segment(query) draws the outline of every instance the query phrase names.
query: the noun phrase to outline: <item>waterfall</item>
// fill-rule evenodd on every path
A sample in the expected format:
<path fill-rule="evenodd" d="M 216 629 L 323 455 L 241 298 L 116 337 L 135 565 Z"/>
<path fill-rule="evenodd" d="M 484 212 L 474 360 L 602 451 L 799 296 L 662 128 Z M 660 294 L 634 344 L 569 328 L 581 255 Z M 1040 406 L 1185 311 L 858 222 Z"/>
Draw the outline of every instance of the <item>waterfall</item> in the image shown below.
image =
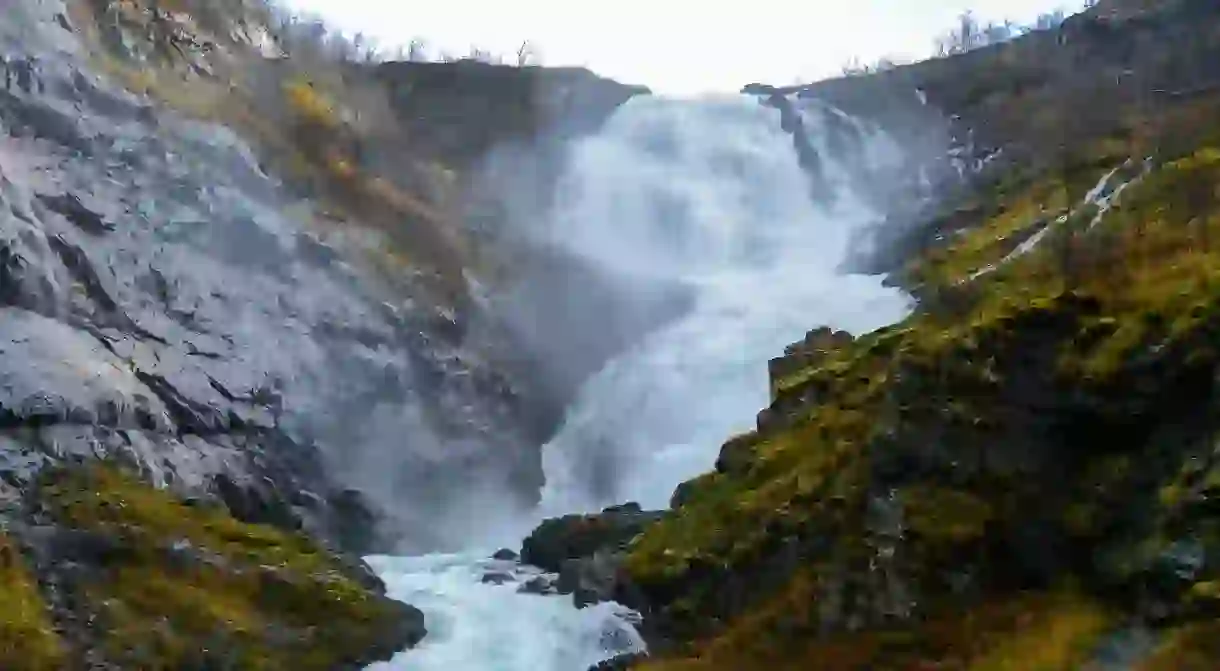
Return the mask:
<path fill-rule="evenodd" d="M 555 245 L 629 283 L 643 297 L 653 289 L 681 284 L 694 298 L 665 325 L 614 358 L 583 384 L 556 436 L 542 449 L 547 482 L 538 518 L 634 500 L 647 507 L 665 507 L 676 484 L 711 468 L 721 443 L 733 433 L 751 428 L 755 413 L 768 404 L 767 360 L 820 324 L 860 333 L 893 322 L 909 310 L 906 298 L 876 278 L 839 273 L 853 233 L 877 221 L 881 213 L 870 198 L 869 180 L 881 179 L 895 146 L 879 133 L 857 132 L 855 142 L 837 143 L 828 113 L 808 113 L 802 128 L 821 160 L 818 189 L 800 163 L 776 110 L 741 95 L 693 100 L 640 97 L 626 103 L 597 134 L 574 144 L 544 234 Z M 565 599 L 518 594 L 514 584 L 482 584 L 488 571 L 524 571 L 484 559 L 496 546 L 516 539 L 472 539 L 470 554 L 403 558 L 371 558 L 394 595 L 425 609 L 431 633 L 419 649 L 403 654 L 383 668 L 425 670 L 572 671 L 640 645 L 624 613 L 612 603 L 578 611 Z M 518 538 L 535 520 L 524 520 L 520 529 L 505 530 Z"/>
<path fill-rule="evenodd" d="M 858 333 L 892 322 L 906 310 L 905 299 L 873 278 L 838 273 L 853 231 L 874 222 L 879 216 L 856 184 L 861 155 L 836 157 L 827 116 L 814 110 L 803 125 L 821 160 L 824 185 L 813 191 L 776 111 L 738 95 L 694 102 L 647 98 L 627 105 L 599 134 L 578 146 L 559 192 L 554 232 L 574 251 L 631 276 L 681 282 L 694 291 L 691 310 L 611 362 L 584 385 L 558 435 L 544 449 L 546 513 L 558 514 L 632 500 L 651 508 L 665 507 L 674 486 L 709 469 L 720 444 L 731 434 L 751 428 L 755 413 L 768 404 L 766 361 L 813 327 L 827 324 Z M 867 149 L 894 150 L 883 139 L 864 136 Z M 810 193 L 827 194 L 818 203 Z"/>

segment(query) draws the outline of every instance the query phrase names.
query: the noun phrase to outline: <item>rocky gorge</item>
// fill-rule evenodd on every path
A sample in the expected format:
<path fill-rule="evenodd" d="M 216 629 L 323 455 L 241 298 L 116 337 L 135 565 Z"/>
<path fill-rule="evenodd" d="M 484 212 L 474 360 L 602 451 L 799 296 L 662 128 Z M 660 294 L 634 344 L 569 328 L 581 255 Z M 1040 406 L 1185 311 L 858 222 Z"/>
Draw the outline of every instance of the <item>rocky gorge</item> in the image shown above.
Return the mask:
<path fill-rule="evenodd" d="M 671 507 L 628 541 L 608 530 L 603 546 L 587 538 L 588 529 L 617 528 L 615 511 L 548 523 L 569 525 L 567 563 L 616 557 L 600 569 L 601 590 L 639 610 L 651 656 L 629 655 L 600 668 L 683 669 L 1209 669 L 1215 667 L 1217 541 L 1212 506 L 1216 362 L 1214 358 L 1216 175 L 1214 56 L 1217 16 L 1211 3 L 1101 3 L 1048 34 L 1036 34 L 958 57 L 786 91 L 752 85 L 775 105 L 819 97 L 895 115 L 901 106 L 937 105 L 974 140 L 956 151 L 974 174 L 922 213 L 905 208 L 882 234 L 894 236 L 873 263 L 893 263 L 889 279 L 917 296 L 920 305 L 906 320 L 863 335 L 818 327 L 770 363 L 771 404 L 758 414 L 756 429 L 725 441 L 713 471 L 679 486 Z"/>
<path fill-rule="evenodd" d="M 572 139 L 596 133 L 623 105 L 648 93 L 574 69 L 516 68 L 479 63 L 336 63 L 293 41 L 254 3 L 17 0 L 0 20 L 5 85 L 0 102 L 0 573 L 8 608 L 0 620 L 0 668 L 354 669 L 387 659 L 452 625 L 393 598 L 360 555 L 446 551 L 537 506 L 555 477 L 539 447 L 563 432 L 582 384 L 705 298 L 680 274 L 624 285 L 624 268 L 591 264 L 529 224 L 554 195 Z M 635 608 L 647 647 L 598 668 L 717 669 L 1213 669 L 1217 621 L 1214 421 L 1217 175 L 1216 10 L 1209 2 L 1102 2 L 1058 28 L 951 58 L 797 88 L 746 87 L 775 113 L 814 200 L 830 200 L 838 172 L 853 176 L 883 216 L 854 241 L 851 268 L 877 274 L 918 301 L 911 315 L 878 330 L 809 325 L 805 339 L 750 365 L 770 374 L 770 400 L 749 432 L 727 439 L 709 472 L 677 487 L 665 511 L 629 503 L 544 521 L 516 552 L 499 553 L 482 582 L 590 607 L 610 599 Z M 844 160 L 879 144 L 877 127 L 906 152 L 897 165 Z M 631 464 L 580 464 L 600 486 Z M 695 157 L 731 174 L 738 154 Z M 714 111 L 722 118 L 750 115 L 736 101 Z M 607 484 L 592 499 L 619 495 Z"/>

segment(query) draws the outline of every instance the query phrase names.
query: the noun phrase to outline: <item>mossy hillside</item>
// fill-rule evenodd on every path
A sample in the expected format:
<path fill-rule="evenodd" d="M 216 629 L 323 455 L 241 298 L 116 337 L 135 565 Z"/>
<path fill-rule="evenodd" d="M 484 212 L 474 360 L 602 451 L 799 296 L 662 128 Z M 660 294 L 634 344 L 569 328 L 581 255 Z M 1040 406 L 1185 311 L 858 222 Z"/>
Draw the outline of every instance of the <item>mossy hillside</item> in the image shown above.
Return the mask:
<path fill-rule="evenodd" d="M 658 671 L 699 671 L 764 668 L 785 671 L 816 669 L 823 671 L 955 669 L 965 671 L 1074 671 L 1083 667 L 1113 623 L 1113 614 L 1095 602 L 1067 592 L 1015 594 L 967 609 L 951 609 L 932 615 L 912 627 L 819 636 L 816 631 L 803 631 L 795 616 L 811 608 L 807 602 L 780 599 L 766 607 L 775 611 L 769 618 L 751 622 L 764 629 L 747 626 L 734 629 L 732 634 L 716 640 L 696 656 L 650 662 L 641 667 Z M 794 627 L 780 646 L 766 633 L 776 625 Z"/>
<path fill-rule="evenodd" d="M 685 489 L 683 507 L 638 538 L 625 569 L 660 638 L 675 643 L 675 656 L 705 659 L 708 650 L 769 649 L 815 648 L 809 633 L 912 627 L 941 611 L 971 612 L 1007 602 L 1016 591 L 1078 584 L 1108 609 L 1140 609 L 1129 597 L 1150 594 L 1184 609 L 1191 582 L 1165 578 L 1164 557 L 1186 528 L 1211 534 L 1198 518 L 1176 527 L 1162 491 L 1215 432 L 1216 335 L 1220 333 L 1220 256 L 1210 243 L 1220 227 L 1212 189 L 1220 180 L 1215 151 L 1203 149 L 1162 166 L 1123 193 L 1116 207 L 1090 228 L 1092 218 L 1071 218 L 1051 231 L 1037 248 L 964 285 L 965 299 L 952 311 L 926 311 L 829 353 L 776 385 L 775 408 L 789 416 L 787 428 L 762 433 L 752 443 L 750 463 L 705 476 Z M 878 508 L 898 511 L 896 529 L 878 521 Z M 1200 577 L 1217 570 L 1209 550 Z"/>
<path fill-rule="evenodd" d="M 417 641 L 411 627 L 418 625 L 407 608 L 382 596 L 339 560 L 303 536 L 267 527 L 239 523 L 219 509 L 186 505 L 165 491 L 154 489 L 109 466 L 98 465 L 48 473 L 35 492 L 40 514 L 60 528 L 97 539 L 99 561 L 72 579 L 72 600 L 82 611 L 74 619 L 94 622 L 83 635 L 90 653 L 125 668 L 168 669 L 192 668 L 295 669 L 358 668 Z"/>
<path fill-rule="evenodd" d="M 64 668 L 65 657 L 63 644 L 54 628 L 46 605 L 42 598 L 37 582 L 20 551 L 9 537 L 0 533 L 0 605 L 0 668 L 33 671 L 58 671 Z"/>
<path fill-rule="evenodd" d="M 1002 171 L 977 177 L 990 182 L 947 204 L 950 209 L 908 233 L 907 253 L 891 262 L 895 280 L 918 294 L 925 282 L 935 290 L 936 280 L 963 279 L 1004 255 L 1061 209 L 1050 199 L 1036 200 L 1030 216 L 1008 220 L 1009 227 L 982 225 L 996 223 L 999 214 L 1029 210 L 1028 192 L 1065 187 L 1073 205 L 1108 171 L 1130 159 L 1137 165 L 1147 156 L 1169 161 L 1193 153 L 1198 147 L 1220 146 L 1220 90 L 1213 85 L 1179 91 L 1180 79 L 1153 94 L 1133 95 L 1141 90 L 1127 81 L 1109 76 L 1094 90 L 1077 84 L 1046 97 L 1008 99 L 990 109 L 984 116 L 989 122 L 997 115 L 1018 121 L 1011 131 L 1030 122 L 1050 128 L 1029 136 L 1030 127 L 1017 133 L 1017 146 L 1004 148 L 1011 162 Z M 1004 88 L 1003 79 L 984 67 L 986 86 Z M 1158 55 L 1152 69 L 1158 69 L 1172 62 Z M 1174 44 L 1189 51 L 1203 44 Z M 1030 142 L 1042 148 L 1026 155 Z M 1098 103 L 1114 94 L 1119 98 L 1108 103 Z M 1211 56 L 1200 56 L 1199 64 L 1210 62 Z M 1043 121 L 1031 121 L 1044 113 L 1050 115 Z M 1108 120 L 1090 118 L 1097 111 Z M 1097 108 L 1082 114 L 1082 107 Z M 957 88 L 954 74 L 950 88 Z M 1081 95 L 1086 102 L 1074 102 Z M 1037 212 L 1045 204 L 1047 212 Z"/>
<path fill-rule="evenodd" d="M 1024 242 L 1082 205 L 1081 201 L 1088 191 L 1126 159 L 1109 154 L 1102 146 L 1098 155 L 1091 161 L 1066 165 L 1058 174 L 1032 179 L 1015 175 L 998 184 L 971 212 L 975 225 L 948 233 L 945 241 L 912 260 L 899 274 L 902 283 L 918 295 L 957 285 L 997 267 Z M 981 226 L 976 225 L 980 215 L 986 223 Z"/>

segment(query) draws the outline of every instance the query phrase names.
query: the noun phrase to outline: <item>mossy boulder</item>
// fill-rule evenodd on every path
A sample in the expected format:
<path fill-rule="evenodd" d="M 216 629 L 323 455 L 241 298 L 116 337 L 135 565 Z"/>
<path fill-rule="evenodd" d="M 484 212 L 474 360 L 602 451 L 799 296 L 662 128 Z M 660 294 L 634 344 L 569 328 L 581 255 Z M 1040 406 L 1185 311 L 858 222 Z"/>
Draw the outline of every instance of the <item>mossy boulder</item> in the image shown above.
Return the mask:
<path fill-rule="evenodd" d="M 417 643 L 425 633 L 420 611 L 385 597 L 380 581 L 353 561 L 340 558 L 302 534 L 235 521 L 223 508 L 183 501 L 113 466 L 98 464 L 48 469 L 26 493 L 25 514 L 10 524 L 11 540 L 0 538 L 0 579 L 5 590 L 6 618 L 0 622 L 0 665 L 7 669 L 112 668 L 357 669 Z"/>

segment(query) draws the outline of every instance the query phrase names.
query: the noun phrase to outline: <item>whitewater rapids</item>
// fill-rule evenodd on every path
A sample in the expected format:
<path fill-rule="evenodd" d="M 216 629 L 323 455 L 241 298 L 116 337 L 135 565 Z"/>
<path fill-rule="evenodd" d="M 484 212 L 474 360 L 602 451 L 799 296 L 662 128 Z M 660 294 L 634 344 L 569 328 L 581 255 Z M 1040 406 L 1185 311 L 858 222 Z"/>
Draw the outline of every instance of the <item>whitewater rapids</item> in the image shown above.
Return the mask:
<path fill-rule="evenodd" d="M 665 507 L 676 484 L 710 469 L 724 439 L 752 427 L 756 412 L 768 404 L 767 361 L 816 326 L 827 325 L 859 333 L 892 323 L 909 311 L 907 298 L 873 278 L 839 273 L 852 233 L 876 221 L 879 214 L 856 187 L 899 164 L 898 150 L 882 132 L 851 119 L 861 143 L 850 156 L 835 156 L 824 115 L 842 113 L 821 109 L 806 116 L 807 133 L 820 153 L 831 199 L 815 203 L 809 175 L 799 167 L 791 136 L 782 130 L 778 112 L 744 96 L 693 100 L 641 97 L 624 104 L 597 134 L 575 143 L 548 222 L 551 242 L 644 288 L 677 282 L 690 288 L 694 299 L 688 311 L 608 363 L 586 383 L 570 407 L 561 430 L 543 450 L 547 483 L 537 515 L 495 539 L 472 539 L 470 554 L 369 558 L 394 596 L 424 610 L 430 632 L 421 646 L 373 669 L 380 671 L 580 671 L 597 661 L 641 647 L 626 611 L 611 603 L 577 611 L 569 598 L 525 595 L 515 589 L 532 576 L 529 570 L 485 558 L 500 544 L 514 545 L 541 517 L 587 511 L 631 499 L 651 508 Z M 515 580 L 501 585 L 483 584 L 484 574 L 509 573 Z"/>

